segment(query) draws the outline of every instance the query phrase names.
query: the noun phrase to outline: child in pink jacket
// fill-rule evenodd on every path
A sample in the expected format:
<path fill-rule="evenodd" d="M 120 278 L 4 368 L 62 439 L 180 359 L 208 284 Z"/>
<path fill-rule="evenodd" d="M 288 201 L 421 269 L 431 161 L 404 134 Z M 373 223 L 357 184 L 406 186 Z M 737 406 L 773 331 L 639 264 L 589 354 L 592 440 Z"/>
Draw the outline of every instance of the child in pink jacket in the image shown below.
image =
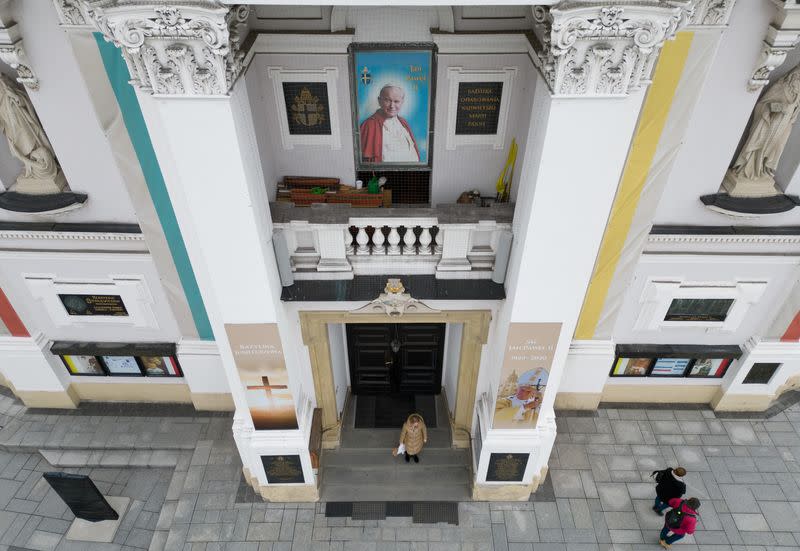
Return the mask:
<path fill-rule="evenodd" d="M 673 543 L 683 538 L 688 534 L 692 534 L 695 532 L 700 501 L 696 498 L 691 498 L 685 501 L 679 498 L 673 498 L 668 501 L 668 505 L 673 509 L 667 513 L 665 520 L 665 525 L 660 534 L 659 542 L 662 547 L 669 549 Z"/>

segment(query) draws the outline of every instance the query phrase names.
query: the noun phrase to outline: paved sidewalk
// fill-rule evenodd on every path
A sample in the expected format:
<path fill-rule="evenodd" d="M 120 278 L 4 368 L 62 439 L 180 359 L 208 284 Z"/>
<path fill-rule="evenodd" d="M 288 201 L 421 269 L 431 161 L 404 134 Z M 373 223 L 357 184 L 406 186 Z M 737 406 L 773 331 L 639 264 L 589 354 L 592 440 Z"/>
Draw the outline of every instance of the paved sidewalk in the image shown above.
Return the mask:
<path fill-rule="evenodd" d="M 412 524 L 410 518 L 364 521 L 324 517 L 324 503 L 294 504 L 262 503 L 241 480 L 241 465 L 230 434 L 230 415 L 194 413 L 190 408 L 139 406 L 90 406 L 64 416 L 27 410 L 9 396 L 0 397 L 0 483 L 0 551 L 23 549 L 67 551 L 131 551 L 135 550 L 204 551 L 238 550 L 257 551 L 533 551 L 656 550 L 661 519 L 651 511 L 653 486 L 648 477 L 652 470 L 679 463 L 687 468 L 689 492 L 703 501 L 698 533 L 675 546 L 676 551 L 800 549 L 800 405 L 792 406 L 768 419 L 721 419 L 708 409 L 601 409 L 592 415 L 564 412 L 558 418 L 559 432 L 547 482 L 529 503 L 460 503 L 459 526 Z M 132 497 L 131 507 L 113 544 L 76 543 L 62 539 L 73 516 L 40 476 L 49 469 L 89 474 L 104 493 Z M 35 449 L 44 449 L 46 458 Z"/>

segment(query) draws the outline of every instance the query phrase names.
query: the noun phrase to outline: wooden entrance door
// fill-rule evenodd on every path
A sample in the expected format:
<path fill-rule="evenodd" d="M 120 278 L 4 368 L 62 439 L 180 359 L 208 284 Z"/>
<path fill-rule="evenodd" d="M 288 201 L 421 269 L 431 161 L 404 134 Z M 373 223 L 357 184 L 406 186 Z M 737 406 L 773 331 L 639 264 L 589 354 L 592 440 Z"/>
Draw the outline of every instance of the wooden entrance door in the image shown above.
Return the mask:
<path fill-rule="evenodd" d="M 439 394 L 441 390 L 445 323 L 433 324 L 346 324 L 351 380 L 352 394 L 385 394 L 394 393 Z"/>

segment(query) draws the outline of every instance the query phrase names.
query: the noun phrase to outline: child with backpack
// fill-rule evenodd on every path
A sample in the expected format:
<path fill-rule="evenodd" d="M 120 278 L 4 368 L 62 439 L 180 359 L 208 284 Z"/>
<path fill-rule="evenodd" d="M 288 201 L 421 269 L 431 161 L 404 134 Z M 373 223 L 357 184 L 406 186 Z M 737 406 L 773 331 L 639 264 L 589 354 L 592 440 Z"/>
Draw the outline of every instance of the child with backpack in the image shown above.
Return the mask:
<path fill-rule="evenodd" d="M 685 500 L 674 498 L 669 500 L 668 505 L 673 508 L 667 513 L 665 520 L 665 524 L 660 534 L 659 540 L 659 544 L 666 549 L 670 548 L 671 544 L 682 539 L 688 534 L 693 534 L 696 528 L 698 512 L 700 505 L 700 501 L 695 497 Z"/>

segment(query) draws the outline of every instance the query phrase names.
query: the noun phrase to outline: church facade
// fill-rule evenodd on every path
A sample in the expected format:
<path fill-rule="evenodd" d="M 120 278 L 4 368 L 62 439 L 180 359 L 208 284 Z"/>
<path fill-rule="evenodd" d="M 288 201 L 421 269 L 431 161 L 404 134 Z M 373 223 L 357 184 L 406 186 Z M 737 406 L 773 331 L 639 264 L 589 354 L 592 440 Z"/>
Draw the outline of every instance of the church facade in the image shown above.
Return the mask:
<path fill-rule="evenodd" d="M 93 402 L 181 404 L 202 411 L 227 411 L 246 481 L 267 501 L 332 500 L 347 462 L 387 461 L 408 413 L 424 416 L 430 438 L 428 454 L 442 461 L 442 495 L 474 500 L 527 500 L 545 479 L 560 412 L 626 404 L 635 410 L 668 406 L 763 412 L 800 385 L 800 53 L 800 6 L 787 0 L 544 1 L 537 5 L 391 6 L 236 4 L 221 1 L 15 0 L 0 8 L 0 273 L 0 382 L 26 406 L 62 410 Z"/>

